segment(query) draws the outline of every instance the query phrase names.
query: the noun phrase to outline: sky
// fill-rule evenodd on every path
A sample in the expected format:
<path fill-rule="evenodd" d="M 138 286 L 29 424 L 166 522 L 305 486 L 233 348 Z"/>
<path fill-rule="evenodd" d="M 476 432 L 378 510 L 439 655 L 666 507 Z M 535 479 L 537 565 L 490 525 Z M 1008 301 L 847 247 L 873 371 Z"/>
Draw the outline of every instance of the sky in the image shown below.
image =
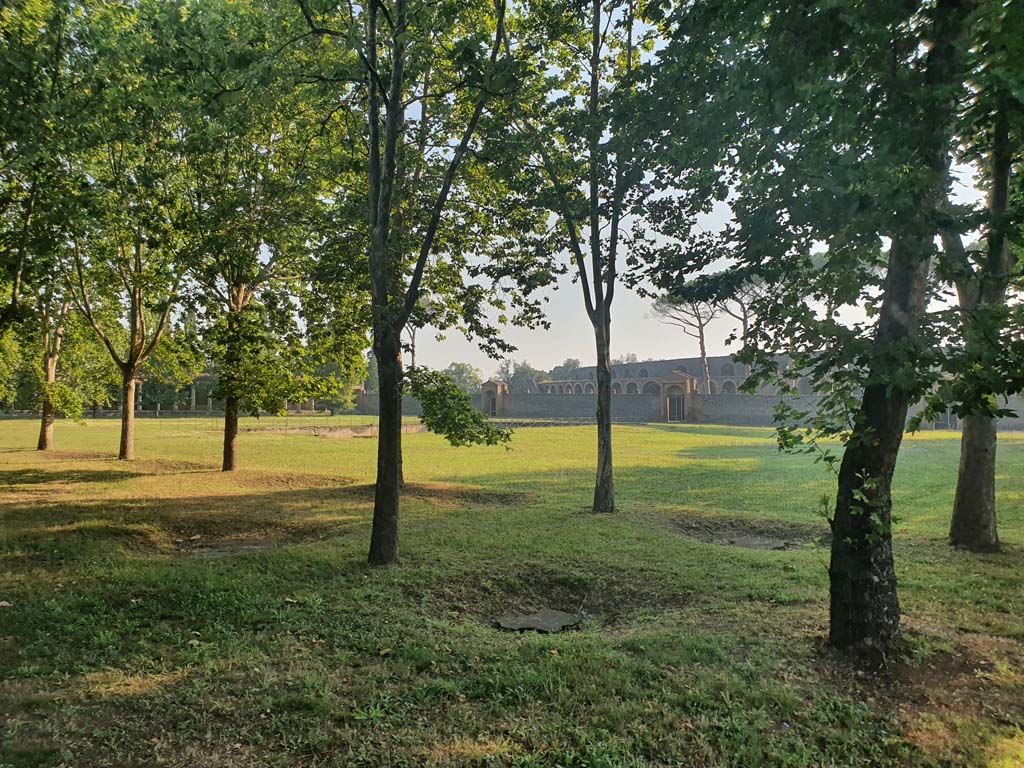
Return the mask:
<path fill-rule="evenodd" d="M 546 315 L 551 327 L 533 329 L 508 327 L 502 337 L 518 349 L 511 356 L 518 361 L 524 360 L 537 369 L 549 370 L 569 358 L 576 358 L 584 365 L 593 365 L 596 359 L 593 330 L 584 310 L 581 286 L 567 273 L 554 288 L 546 291 Z M 698 356 L 697 341 L 677 327 L 661 323 L 652 316 L 650 299 L 642 298 L 619 282 L 612 308 L 611 354 L 613 358 L 632 353 L 639 359 L 660 359 Z M 416 347 L 417 364 L 441 370 L 453 362 L 466 362 L 480 369 L 485 379 L 493 375 L 500 363 L 482 352 L 476 344 L 467 340 L 457 331 L 448 332 L 444 340 L 437 340 L 435 330 L 427 328 L 417 334 Z M 708 355 L 730 354 L 738 350 L 726 342 L 738 323 L 733 318 L 725 316 L 713 321 L 707 334 Z M 953 197 L 956 202 L 978 202 L 982 197 L 971 168 L 957 165 L 953 171 L 958 180 L 954 185 Z M 698 226 L 708 231 L 717 231 L 731 218 L 728 206 L 718 205 L 711 213 L 698 220 Z"/>

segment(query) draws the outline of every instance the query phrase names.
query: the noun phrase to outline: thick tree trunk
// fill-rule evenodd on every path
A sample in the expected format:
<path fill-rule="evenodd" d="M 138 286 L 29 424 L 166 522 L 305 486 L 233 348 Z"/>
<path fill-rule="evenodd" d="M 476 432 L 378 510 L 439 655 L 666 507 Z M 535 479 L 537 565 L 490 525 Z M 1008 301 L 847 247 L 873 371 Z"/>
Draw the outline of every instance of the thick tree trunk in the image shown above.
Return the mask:
<path fill-rule="evenodd" d="M 997 421 L 986 414 L 969 414 L 962 418 L 962 435 L 959 474 L 949 539 L 951 544 L 974 551 L 992 551 L 1000 549 L 996 523 L 995 466 L 997 435 Z"/>
<path fill-rule="evenodd" d="M 931 187 L 922 189 L 917 205 L 920 217 L 906 222 L 890 247 L 882 305 L 862 402 L 840 466 L 833 531 L 830 570 L 830 643 L 837 648 L 882 663 L 886 650 L 899 636 L 900 613 L 892 549 L 891 520 L 891 484 L 910 402 L 919 396 L 914 382 L 913 357 L 906 345 L 913 344 L 926 303 L 926 283 L 938 230 L 931 212 L 938 210 L 946 192 L 951 124 L 956 107 L 951 84 L 960 82 L 958 43 L 970 4 L 961 0 L 938 0 L 924 86 L 943 96 L 935 99 L 924 118 L 910 127 L 909 145 L 927 163 L 933 178 Z"/>
<path fill-rule="evenodd" d="M 596 513 L 610 513 L 615 511 L 612 440 L 612 404 L 610 346 L 610 324 L 604 319 L 595 325 L 595 334 L 597 358 L 597 409 L 596 413 L 598 442 L 598 455 L 596 481 L 592 511 Z"/>
<path fill-rule="evenodd" d="M 55 417 L 54 407 L 49 394 L 49 388 L 56 380 L 57 357 L 53 355 L 47 355 L 44 364 L 46 386 L 42 397 L 40 430 L 37 445 L 37 451 L 47 451 L 53 449 L 53 437 Z"/>
<path fill-rule="evenodd" d="M 122 403 L 121 426 L 119 453 L 118 460 L 134 460 L 134 436 L 136 387 L 137 383 L 134 371 L 122 374 Z"/>
<path fill-rule="evenodd" d="M 225 410 L 223 444 L 223 454 L 222 471 L 234 471 L 237 465 L 236 446 L 238 427 L 239 399 L 230 395 L 225 402 Z"/>
<path fill-rule="evenodd" d="M 398 561 L 400 489 L 402 477 L 401 455 L 401 385 L 402 375 L 401 348 L 398 337 L 390 328 L 380 330 L 376 347 L 379 383 L 378 455 L 371 542 L 368 561 L 373 565 L 388 565 Z"/>
<path fill-rule="evenodd" d="M 913 337 L 925 306 L 930 244 L 922 239 L 907 243 L 895 240 L 890 250 L 886 289 L 874 345 L 876 357 L 840 468 L 835 515 L 832 525 L 832 545 L 830 569 L 830 641 L 833 646 L 878 662 L 899 634 L 900 614 L 892 549 L 891 522 L 891 482 L 904 432 L 908 408 L 914 393 L 900 389 L 898 371 L 890 370 L 900 353 L 899 347 Z"/>

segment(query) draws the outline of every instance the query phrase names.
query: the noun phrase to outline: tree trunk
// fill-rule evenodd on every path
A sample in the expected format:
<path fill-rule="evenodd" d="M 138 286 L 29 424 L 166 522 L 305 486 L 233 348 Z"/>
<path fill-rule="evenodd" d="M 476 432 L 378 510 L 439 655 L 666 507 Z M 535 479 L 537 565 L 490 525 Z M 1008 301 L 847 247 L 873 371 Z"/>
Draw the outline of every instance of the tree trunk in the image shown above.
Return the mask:
<path fill-rule="evenodd" d="M 223 444 L 223 456 L 222 471 L 234 471 L 237 465 L 236 448 L 236 443 L 238 432 L 238 423 L 239 401 L 237 397 L 228 396 L 225 401 L 225 410 Z"/>
<path fill-rule="evenodd" d="M 119 454 L 119 460 L 134 460 L 134 434 L 135 416 L 136 380 L 134 371 L 122 373 L 122 403 L 121 428 Z"/>
<path fill-rule="evenodd" d="M 612 441 L 612 404 L 610 346 L 610 324 L 607 319 L 607 310 L 605 309 L 603 318 L 594 326 L 597 358 L 597 409 L 596 414 L 598 442 L 598 455 L 596 481 L 592 511 L 596 513 L 611 513 L 615 510 Z"/>
<path fill-rule="evenodd" d="M 952 545 L 975 551 L 992 551 L 1000 549 L 996 523 L 995 466 L 997 435 L 997 421 L 984 413 L 962 416 L 962 434 L 959 473 L 952 520 L 949 537 Z"/>
<path fill-rule="evenodd" d="M 704 379 L 704 384 L 705 394 L 711 395 L 711 374 L 710 367 L 706 350 L 706 343 L 705 339 L 704 326 L 700 325 L 698 329 L 698 334 L 699 350 Z"/>
<path fill-rule="evenodd" d="M 378 456 L 371 541 L 368 562 L 373 565 L 388 565 L 398 561 L 401 470 L 401 381 L 402 377 L 401 346 L 398 337 L 391 328 L 382 328 L 376 333 L 379 340 L 375 345 L 379 382 Z"/>
<path fill-rule="evenodd" d="M 1005 216 L 1009 202 L 1013 154 L 1006 111 L 1000 108 L 994 122 L 989 209 L 997 224 L 988 231 L 986 259 L 975 279 L 974 284 L 958 285 L 967 351 L 991 352 L 992 343 L 987 321 L 993 310 L 1005 308 L 1009 279 L 1016 270 L 1016 258 L 998 221 Z M 993 551 L 999 549 L 996 516 L 995 468 L 997 435 L 997 421 L 984 413 L 966 415 L 963 420 L 959 475 L 949 538 L 951 544 L 973 551 Z"/>
<path fill-rule="evenodd" d="M 899 636 L 900 613 L 892 549 L 891 524 L 891 483 L 913 393 L 899 387 L 899 371 L 890 370 L 900 345 L 914 335 L 925 304 L 930 245 L 923 238 L 909 244 L 895 240 L 890 250 L 886 289 L 874 345 L 876 361 L 872 363 L 858 414 L 841 463 L 832 536 L 830 575 L 830 644 L 875 662 L 883 660 L 885 651 Z"/>
<path fill-rule="evenodd" d="M 940 208 L 947 189 L 951 126 L 957 110 L 952 84 L 962 82 L 960 40 L 971 4 L 962 0 L 939 0 L 935 11 L 932 44 L 927 55 L 925 86 L 941 96 L 933 99 L 923 118 L 908 128 L 914 133 L 913 150 L 931 170 L 931 185 L 922 189 L 916 205 L 920 215 L 904 223 L 889 250 L 883 299 L 862 402 L 840 466 L 833 531 L 830 570 L 830 642 L 836 648 L 882 662 L 886 650 L 899 636 L 900 614 L 892 549 L 891 522 L 891 484 L 910 402 L 920 396 L 914 381 L 914 355 L 904 348 L 913 343 L 927 299 L 926 283 L 938 231 L 933 213 Z"/>
<path fill-rule="evenodd" d="M 55 417 L 54 409 L 49 390 L 56 380 L 57 356 L 48 354 L 44 362 L 45 370 L 45 384 L 41 406 L 41 419 L 40 430 L 37 445 L 37 451 L 47 451 L 53 449 L 53 437 Z"/>

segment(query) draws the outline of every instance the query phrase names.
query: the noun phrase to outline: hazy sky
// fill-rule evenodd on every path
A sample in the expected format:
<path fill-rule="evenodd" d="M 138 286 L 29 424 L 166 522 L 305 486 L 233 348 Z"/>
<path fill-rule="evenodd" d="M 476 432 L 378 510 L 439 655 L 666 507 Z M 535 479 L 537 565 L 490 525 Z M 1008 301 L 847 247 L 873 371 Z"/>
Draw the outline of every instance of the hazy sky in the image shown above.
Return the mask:
<path fill-rule="evenodd" d="M 551 325 L 550 330 L 509 327 L 503 337 L 518 348 L 512 356 L 517 360 L 525 360 L 538 369 L 549 370 L 568 358 L 577 358 L 585 365 L 593 365 L 595 361 L 593 329 L 584 311 L 581 286 L 572 283 L 571 274 L 563 277 L 556 289 L 547 291 L 546 313 Z M 641 298 L 620 283 L 617 287 L 612 309 L 612 337 L 611 350 L 613 358 L 634 352 L 640 360 L 698 356 L 696 340 L 684 334 L 680 328 L 660 323 L 651 317 L 651 300 Z M 437 342 L 433 329 L 424 329 L 417 335 L 417 364 L 440 369 L 454 362 L 468 362 L 480 369 L 486 378 L 494 374 L 498 364 L 457 332 L 449 332 L 446 339 Z M 738 323 L 732 318 L 725 316 L 713 322 L 707 336 L 708 354 L 715 355 L 732 353 L 736 349 L 726 345 L 726 340 Z M 976 202 L 982 195 L 975 187 L 970 169 L 960 167 L 955 170 L 962 180 L 953 190 L 957 202 Z M 697 224 L 707 230 L 718 230 L 729 218 L 728 206 L 720 205 L 708 216 L 702 218 Z"/>

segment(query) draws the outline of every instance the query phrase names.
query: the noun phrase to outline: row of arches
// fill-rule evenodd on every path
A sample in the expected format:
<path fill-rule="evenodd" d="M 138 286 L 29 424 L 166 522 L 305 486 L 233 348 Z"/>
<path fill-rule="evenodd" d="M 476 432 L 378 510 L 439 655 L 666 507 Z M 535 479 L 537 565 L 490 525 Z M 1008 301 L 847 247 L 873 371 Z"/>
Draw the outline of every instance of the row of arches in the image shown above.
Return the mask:
<path fill-rule="evenodd" d="M 641 368 L 635 372 L 629 369 L 618 371 L 613 368 L 611 375 L 613 379 L 623 378 L 624 379 L 645 379 L 651 377 L 647 368 Z M 737 376 L 737 366 L 731 362 L 726 362 L 719 365 L 718 377 L 732 378 Z M 690 372 L 685 365 L 679 365 L 674 370 L 682 373 L 689 374 Z M 594 376 L 593 372 L 588 372 L 588 378 L 593 380 Z M 743 370 L 741 365 L 740 372 L 742 376 Z"/>
<path fill-rule="evenodd" d="M 661 385 L 653 381 L 647 381 L 641 385 L 633 381 L 628 382 L 624 385 L 617 381 L 612 384 L 612 394 L 642 394 L 657 395 L 661 394 Z M 544 393 L 549 394 L 595 394 L 594 384 L 588 382 L 584 384 L 553 384 L 544 386 Z M 737 394 L 737 387 L 734 381 L 725 381 L 719 386 L 713 379 L 710 383 L 710 394 Z"/>

